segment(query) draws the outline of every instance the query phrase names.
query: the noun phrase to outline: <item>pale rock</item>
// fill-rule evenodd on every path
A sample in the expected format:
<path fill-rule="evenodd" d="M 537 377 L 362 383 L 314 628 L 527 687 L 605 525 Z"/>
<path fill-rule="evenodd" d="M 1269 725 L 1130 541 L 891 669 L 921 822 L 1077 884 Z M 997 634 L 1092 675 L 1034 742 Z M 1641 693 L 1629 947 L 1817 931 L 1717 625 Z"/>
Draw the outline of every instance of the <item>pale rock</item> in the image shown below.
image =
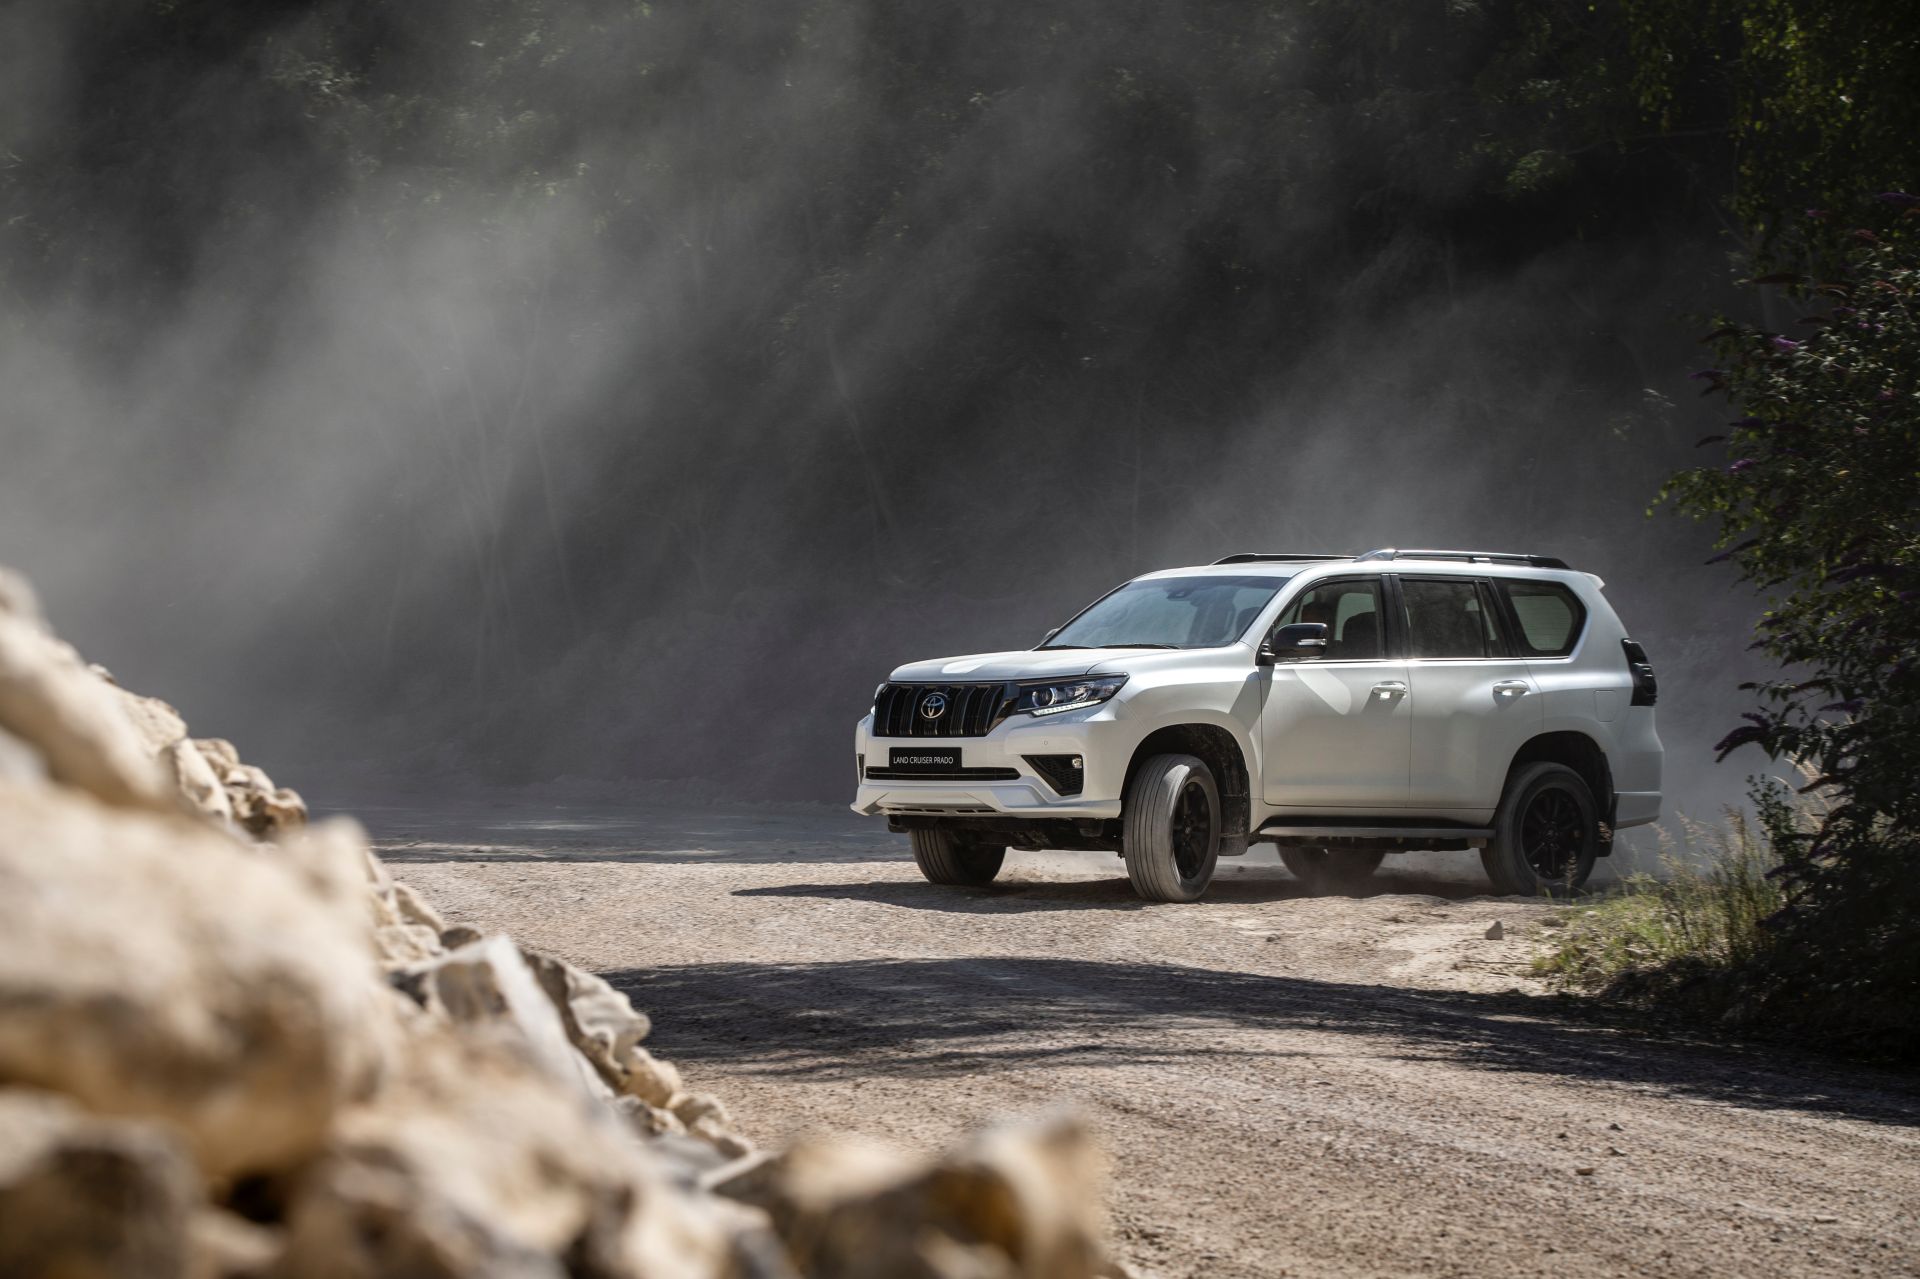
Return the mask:
<path fill-rule="evenodd" d="M 669 1134 L 684 1135 L 687 1127 L 671 1112 L 651 1105 L 635 1096 L 623 1095 L 615 1098 L 611 1104 L 615 1112 L 625 1118 L 636 1133 L 645 1138 L 652 1138 Z"/>
<path fill-rule="evenodd" d="M 193 1274 L 190 1222 L 201 1200 L 200 1178 L 179 1142 L 162 1127 L 135 1121 L 109 1121 L 87 1115 L 62 1098 L 21 1090 L 0 1090 L 0 1275 L 68 1279 L 186 1279 Z"/>
<path fill-rule="evenodd" d="M 687 1133 L 705 1142 L 726 1159 L 735 1159 L 753 1153 L 754 1145 L 713 1115 L 704 1115 L 687 1124 Z"/>
<path fill-rule="evenodd" d="M 521 954 L 556 1011 L 570 1043 L 593 1066 L 608 1087 L 617 1091 L 626 1090 L 626 1075 L 633 1052 L 651 1029 L 649 1018 L 633 1009 L 628 997 L 597 976 L 566 963 L 522 948 Z"/>
<path fill-rule="evenodd" d="M 217 738 L 194 739 L 194 744 L 208 761 L 214 772 L 224 780 L 226 774 L 240 766 L 240 760 L 237 750 L 229 740 Z"/>
<path fill-rule="evenodd" d="M 409 1066 L 377 1102 L 343 1115 L 332 1151 L 304 1177 L 288 1212 L 290 1235 L 284 1279 L 367 1279 L 395 1275 L 542 1279 L 584 1274 L 606 1279 L 703 1279 L 742 1274 L 738 1219 L 705 1210 L 654 1174 L 640 1146 L 610 1121 L 610 1113 L 562 1087 L 518 1054 L 445 1028 L 419 1040 Z M 496 961 L 504 966 L 512 948 L 498 938 Z"/>
<path fill-rule="evenodd" d="M 45 782 L 47 775 L 46 763 L 40 752 L 26 742 L 0 727 L 0 782 L 40 784 Z"/>
<path fill-rule="evenodd" d="M 643 1048 L 633 1047 L 624 1058 L 623 1090 L 657 1108 L 668 1109 L 675 1098 L 682 1093 L 683 1084 L 677 1068 L 667 1061 L 656 1058 Z"/>
<path fill-rule="evenodd" d="M 175 740 L 161 750 L 158 758 L 175 789 L 189 810 L 221 825 L 232 821 L 233 813 L 226 791 L 203 755 L 191 740 Z"/>
<path fill-rule="evenodd" d="M 390 982 L 425 1008 L 477 1033 L 514 1044 L 555 1081 L 571 1085 L 577 1096 L 596 1099 L 606 1095 L 596 1073 L 573 1048 L 553 1004 L 510 939 L 500 934 L 390 974 Z"/>
<path fill-rule="evenodd" d="M 0 1081 L 69 1094 L 97 1113 L 164 1120 L 181 1130 L 205 1172 L 218 1176 L 291 1166 L 317 1151 L 339 1106 L 370 1091 L 389 1052 L 396 1024 L 370 961 L 365 931 L 316 903 L 309 888 L 290 872 L 196 821 L 109 809 L 73 792 L 0 785 L 0 1044 Z"/>
<path fill-rule="evenodd" d="M 723 1125 L 731 1124 L 730 1117 L 720 1099 L 709 1091 L 689 1094 L 684 1094 L 674 1099 L 669 1108 L 684 1123 L 690 1126 L 705 1118 L 711 1117 Z"/>
<path fill-rule="evenodd" d="M 187 738 L 187 725 L 176 709 L 160 699 L 133 693 L 117 686 L 109 676 L 95 669 L 96 677 L 105 679 L 110 686 L 122 710 L 143 741 L 150 755 L 157 757 L 168 747 Z"/>
<path fill-rule="evenodd" d="M 363 932 L 369 927 L 367 901 L 373 860 L 364 829 L 350 817 L 332 817 L 300 831 L 270 849 L 271 858 L 294 874 L 343 919 L 352 919 L 355 931 Z"/>
<path fill-rule="evenodd" d="M 48 775 L 58 782 L 86 792 L 116 807 L 169 811 L 176 807 L 171 789 L 160 768 L 118 701 L 119 692 L 88 671 L 71 648 L 46 633 L 38 624 L 9 613 L 0 613 L 0 727 L 33 746 L 45 761 Z"/>
<path fill-rule="evenodd" d="M 267 774 L 257 766 L 241 763 L 226 770 L 222 778 L 235 821 L 258 840 L 274 840 L 301 829 L 307 822 L 307 809 L 301 797 L 291 789 L 275 786 Z"/>
<path fill-rule="evenodd" d="M 477 929 L 466 925 L 453 925 L 444 930 L 441 935 L 441 943 L 447 950 L 455 949 L 481 939 L 485 935 Z"/>
<path fill-rule="evenodd" d="M 855 1279 L 1094 1279 L 1105 1270 L 1100 1243 L 1104 1227 L 1100 1205 L 1103 1162 L 1084 1129 L 1068 1121 L 1057 1121 L 1043 1126 L 993 1130 L 931 1167 L 902 1167 L 900 1157 L 849 1146 L 801 1146 L 771 1160 L 742 1162 L 741 1171 L 711 1183 L 716 1192 L 765 1209 L 801 1272 Z"/>
<path fill-rule="evenodd" d="M 207 1206 L 195 1214 L 189 1224 L 192 1259 L 188 1270 L 193 1279 L 269 1279 L 285 1248 L 282 1232 L 247 1220 L 231 1212 Z"/>
<path fill-rule="evenodd" d="M 1505 935 L 1504 927 L 1501 921 L 1496 920 L 1485 930 L 1484 937 L 1489 940 L 1503 940 Z"/>
<path fill-rule="evenodd" d="M 396 881 L 393 890 L 398 913 L 404 921 L 428 928 L 437 936 L 447 928 L 444 921 L 436 911 L 409 885 Z"/>
<path fill-rule="evenodd" d="M 437 934 L 421 925 L 397 923 L 377 925 L 374 930 L 375 954 L 380 967 L 390 970 L 408 968 L 427 962 L 447 953 Z"/>
<path fill-rule="evenodd" d="M 36 593 L 27 578 L 16 571 L 0 566 L 0 613 L 45 630 L 44 618 Z"/>

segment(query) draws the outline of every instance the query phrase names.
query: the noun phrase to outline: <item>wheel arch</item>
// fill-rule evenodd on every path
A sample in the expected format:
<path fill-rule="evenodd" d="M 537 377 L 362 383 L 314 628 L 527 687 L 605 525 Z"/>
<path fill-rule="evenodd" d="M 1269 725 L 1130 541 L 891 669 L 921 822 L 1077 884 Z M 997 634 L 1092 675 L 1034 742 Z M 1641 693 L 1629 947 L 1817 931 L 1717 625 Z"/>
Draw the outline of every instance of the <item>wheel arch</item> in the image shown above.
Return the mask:
<path fill-rule="evenodd" d="M 1222 800 L 1222 841 L 1238 840 L 1243 846 L 1250 827 L 1251 813 L 1250 772 L 1247 749 L 1231 729 L 1214 723 L 1186 722 L 1157 728 L 1138 742 L 1128 763 L 1122 790 L 1123 796 L 1129 793 L 1136 773 L 1145 759 L 1162 754 L 1189 754 L 1202 760 L 1211 769 Z"/>
<path fill-rule="evenodd" d="M 1594 798 L 1595 804 L 1609 831 L 1609 838 L 1602 840 L 1602 856 L 1611 850 L 1610 834 L 1616 798 L 1611 767 L 1604 747 L 1590 735 L 1576 730 L 1558 730 L 1540 734 L 1528 740 L 1516 753 L 1507 770 L 1508 783 L 1520 769 L 1535 763 L 1554 763 L 1570 768 L 1585 781 Z"/>

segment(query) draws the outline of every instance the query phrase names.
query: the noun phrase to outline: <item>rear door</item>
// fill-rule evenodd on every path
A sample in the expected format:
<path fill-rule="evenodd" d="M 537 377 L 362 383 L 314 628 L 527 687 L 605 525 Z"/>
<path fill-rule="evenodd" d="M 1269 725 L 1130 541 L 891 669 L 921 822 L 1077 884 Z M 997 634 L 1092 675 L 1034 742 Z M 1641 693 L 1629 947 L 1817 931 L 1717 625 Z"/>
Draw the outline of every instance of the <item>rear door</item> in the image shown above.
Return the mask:
<path fill-rule="evenodd" d="M 1538 682 L 1507 636 L 1504 613 L 1489 581 L 1463 576 L 1396 575 L 1393 584 L 1406 640 L 1410 686 L 1411 751 L 1409 804 L 1428 812 L 1486 812 L 1496 807 L 1510 762 L 1524 742 L 1539 732 L 1545 720 Z"/>
<path fill-rule="evenodd" d="M 1303 621 L 1327 624 L 1330 643 L 1321 655 L 1264 668 L 1266 685 L 1262 717 L 1263 795 L 1273 805 L 1367 809 L 1400 807 L 1406 803 L 1410 740 L 1406 662 L 1388 656 L 1394 651 L 1386 585 L 1380 574 L 1368 574 L 1322 581 L 1310 586 L 1284 609 L 1275 626 Z"/>

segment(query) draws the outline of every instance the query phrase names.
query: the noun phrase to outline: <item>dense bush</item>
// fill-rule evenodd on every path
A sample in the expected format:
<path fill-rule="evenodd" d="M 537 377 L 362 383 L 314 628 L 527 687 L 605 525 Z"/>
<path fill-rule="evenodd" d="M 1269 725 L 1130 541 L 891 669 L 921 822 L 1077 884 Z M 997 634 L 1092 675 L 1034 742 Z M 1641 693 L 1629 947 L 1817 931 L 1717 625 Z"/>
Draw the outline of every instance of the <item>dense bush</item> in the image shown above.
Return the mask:
<path fill-rule="evenodd" d="M 1920 1052 L 1920 660 L 1920 258 L 1914 251 L 1920 199 L 1891 192 L 1880 198 L 1889 211 L 1874 227 L 1835 228 L 1817 211 L 1780 246 L 1779 255 L 1801 266 L 1759 280 L 1797 313 L 1790 334 L 1751 324 L 1725 324 L 1709 338 L 1719 366 L 1697 374 L 1739 414 L 1722 435 L 1701 442 L 1723 447 L 1725 462 L 1684 472 L 1668 491 L 1680 511 L 1719 522 L 1723 558 L 1769 596 L 1756 646 L 1781 663 L 1782 676 L 1753 686 L 1762 704 L 1719 744 L 1722 757 L 1748 743 L 1810 768 L 1808 790 L 1827 797 L 1825 811 L 1811 825 L 1766 786 L 1755 792 L 1786 896 L 1773 941 L 1748 957 L 1753 995 L 1776 1017 L 1899 1055 Z"/>

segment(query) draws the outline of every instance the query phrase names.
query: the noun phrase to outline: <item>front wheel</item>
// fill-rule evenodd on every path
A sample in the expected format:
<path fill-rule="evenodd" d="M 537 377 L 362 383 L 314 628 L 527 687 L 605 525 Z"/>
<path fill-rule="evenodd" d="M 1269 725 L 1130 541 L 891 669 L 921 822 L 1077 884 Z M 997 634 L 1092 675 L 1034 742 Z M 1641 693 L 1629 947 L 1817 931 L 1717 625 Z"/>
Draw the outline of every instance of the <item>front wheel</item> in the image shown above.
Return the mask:
<path fill-rule="evenodd" d="M 1123 806 L 1123 856 L 1135 894 L 1148 901 L 1189 902 L 1201 897 L 1213 877 L 1221 843 L 1222 807 L 1216 782 L 1206 764 L 1194 756 L 1173 754 L 1150 757 L 1141 764 L 1128 787 Z"/>
<path fill-rule="evenodd" d="M 992 882 L 1003 863 L 1006 850 L 1005 845 L 989 846 L 964 839 L 953 831 L 937 829 L 916 829 L 909 833 L 914 859 L 923 876 L 932 883 L 953 886 L 980 886 Z"/>
<path fill-rule="evenodd" d="M 1598 818 L 1594 797 L 1586 782 L 1574 770 L 1558 764 L 1539 763 L 1526 766 L 1510 778 L 1495 820 L 1495 836 L 1481 851 L 1482 862 L 1497 892 L 1508 895 L 1567 896 L 1577 892 L 1591 874 L 1598 851 Z"/>
<path fill-rule="evenodd" d="M 1279 849 L 1280 859 L 1288 870 L 1316 893 L 1351 893 L 1359 890 L 1381 865 L 1386 854 L 1382 851 L 1360 851 L 1284 846 Z"/>

